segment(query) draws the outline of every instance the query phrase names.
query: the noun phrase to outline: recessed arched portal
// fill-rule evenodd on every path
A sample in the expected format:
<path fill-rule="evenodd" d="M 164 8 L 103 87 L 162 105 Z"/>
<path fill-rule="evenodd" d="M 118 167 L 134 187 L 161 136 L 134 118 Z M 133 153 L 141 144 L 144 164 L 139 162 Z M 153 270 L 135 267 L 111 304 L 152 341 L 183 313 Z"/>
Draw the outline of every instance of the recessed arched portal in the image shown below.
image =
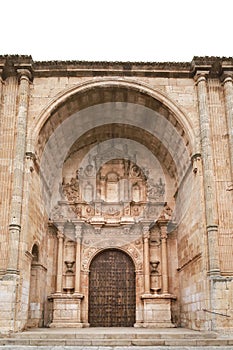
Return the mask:
<path fill-rule="evenodd" d="M 120 250 L 116 249 L 108 249 L 101 252 L 95 256 L 90 266 L 89 289 L 89 325 L 95 327 L 132 327 L 135 322 L 136 303 L 135 302 L 135 267 L 133 261 L 127 254 Z"/>
<path fill-rule="evenodd" d="M 176 226 L 189 208 L 189 197 L 183 195 L 191 175 L 191 156 L 195 150 L 194 133 L 183 112 L 163 94 L 134 83 L 121 82 L 117 81 L 101 82 L 87 85 L 84 90 L 79 86 L 55 99 L 41 115 L 37 124 L 29 135 L 30 143 L 34 143 L 38 169 L 41 180 L 45 211 L 58 229 L 57 244 L 62 252 L 64 243 L 59 233 L 64 227 L 64 221 L 74 221 L 77 241 L 74 270 L 75 278 L 72 288 L 76 293 L 71 297 L 63 286 L 64 260 L 61 253 L 57 266 L 58 276 L 53 301 L 53 327 L 70 324 L 111 327 L 154 326 L 172 327 L 171 316 L 171 296 L 168 292 L 178 291 L 177 273 L 174 262 L 177 258 L 176 248 L 171 239 L 164 251 L 173 252 L 169 262 L 164 253 L 161 259 L 160 227 L 152 225 L 152 232 L 148 228 L 148 221 L 154 224 L 162 212 L 164 220 L 171 221 L 175 211 Z M 164 261 L 168 268 L 156 270 L 159 289 L 162 294 L 158 297 L 149 293 L 155 289 L 150 276 L 150 258 L 159 262 Z M 138 275 L 135 283 L 135 270 L 134 261 L 118 247 L 126 247 L 126 243 L 133 238 L 131 234 L 137 236 L 132 246 Z M 143 197 L 138 177 L 133 175 L 133 163 L 144 171 L 146 184 Z M 90 256 L 89 247 L 95 249 L 104 249 L 96 255 L 91 264 L 89 280 L 87 274 Z M 101 167 L 106 165 L 106 173 L 97 182 L 95 177 Z M 98 184 L 102 184 L 106 183 L 105 191 L 99 191 Z M 114 241 L 119 234 L 122 241 L 120 245 Z M 162 319 L 157 322 L 158 315 L 163 307 Z M 71 299 L 74 312 L 69 314 Z M 147 206 L 147 197 L 154 206 Z M 129 176 L 136 181 L 128 183 Z M 181 197 L 177 195 L 181 184 Z M 119 164 L 116 170 L 115 159 Z M 165 282 L 159 283 L 162 276 Z M 143 209 L 140 215 L 140 205 Z M 174 231 L 175 225 L 170 225 Z M 120 177 L 113 175 L 120 173 Z M 152 237 L 151 242 L 147 235 Z M 111 249 L 105 250 L 109 245 Z"/>

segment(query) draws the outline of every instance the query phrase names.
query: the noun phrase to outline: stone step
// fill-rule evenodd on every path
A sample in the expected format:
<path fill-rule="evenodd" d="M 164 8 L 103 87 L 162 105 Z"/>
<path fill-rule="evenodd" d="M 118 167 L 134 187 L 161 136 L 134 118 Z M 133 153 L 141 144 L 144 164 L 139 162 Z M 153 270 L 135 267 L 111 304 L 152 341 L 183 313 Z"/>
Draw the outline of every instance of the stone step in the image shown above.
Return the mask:
<path fill-rule="evenodd" d="M 139 346 L 137 347 L 146 346 L 175 346 L 184 347 L 191 346 L 189 347 L 204 346 L 233 346 L 233 340 L 223 339 L 159 339 L 28 339 L 8 338 L 0 339 L 0 346 L 10 346 L 8 345 L 17 346 L 80 346 Z"/>
<path fill-rule="evenodd" d="M 125 328 L 96 328 L 70 329 L 40 329 L 29 330 L 24 332 L 12 334 L 8 337 L 4 337 L 0 338 L 0 346 L 23 346 L 27 347 L 38 346 L 44 346 L 48 347 L 59 346 L 94 346 L 123 347 L 121 346 L 127 347 L 132 346 L 140 348 L 144 346 L 148 347 L 151 346 L 185 347 L 212 346 L 229 346 L 233 347 L 233 337 L 220 337 L 214 332 L 203 332 L 190 330 L 181 328 L 171 329 L 159 329 Z"/>
<path fill-rule="evenodd" d="M 141 328 L 99 328 L 82 328 L 81 329 L 73 328 L 62 329 L 56 328 L 38 328 L 18 333 L 15 333 L 11 335 L 12 338 L 29 339 L 70 339 L 70 338 L 81 339 L 126 339 L 130 338 L 131 339 L 167 339 L 171 338 L 182 339 L 191 339 L 195 338 L 202 339 L 208 338 L 212 339 L 217 337 L 217 332 L 206 332 L 194 331 L 189 329 L 181 328 L 155 329 L 149 328 L 145 329 Z"/>

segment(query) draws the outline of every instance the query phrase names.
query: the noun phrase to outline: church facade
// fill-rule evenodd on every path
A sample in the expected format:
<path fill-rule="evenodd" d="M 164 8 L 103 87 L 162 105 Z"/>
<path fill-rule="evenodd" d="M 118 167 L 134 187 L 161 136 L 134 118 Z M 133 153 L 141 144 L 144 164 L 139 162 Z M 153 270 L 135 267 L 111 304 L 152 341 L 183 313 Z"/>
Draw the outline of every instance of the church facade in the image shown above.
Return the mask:
<path fill-rule="evenodd" d="M 54 61 L 48 62 L 36 62 L 29 56 L 0 56 L 0 174 L 1 178 L 0 225 L 0 329 L 4 333 L 21 331 L 31 327 L 183 327 L 198 330 L 233 331 L 233 212 L 232 207 L 233 183 L 233 58 L 194 57 L 192 62 L 171 63 Z"/>

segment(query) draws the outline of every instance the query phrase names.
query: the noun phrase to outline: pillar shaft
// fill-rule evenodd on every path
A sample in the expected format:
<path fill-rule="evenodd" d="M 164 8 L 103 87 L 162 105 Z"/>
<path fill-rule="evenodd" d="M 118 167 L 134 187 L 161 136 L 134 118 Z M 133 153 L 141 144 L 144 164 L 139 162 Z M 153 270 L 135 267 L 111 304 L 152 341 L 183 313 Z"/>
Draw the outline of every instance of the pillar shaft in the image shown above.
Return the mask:
<path fill-rule="evenodd" d="M 30 73 L 28 70 L 18 69 L 19 78 L 18 99 L 18 105 L 17 124 L 16 128 L 17 132 L 15 147 L 15 151 L 13 165 L 13 176 L 12 195 L 10 216 L 9 235 L 9 247 L 10 247 L 8 259 L 8 272 L 15 273 L 17 272 L 18 268 L 19 245 L 21 228 L 21 222 L 23 194 L 24 163 L 25 161 L 26 136 L 27 122 L 28 106 L 29 100 L 30 80 L 29 82 Z"/>
<path fill-rule="evenodd" d="M 150 293 L 150 261 L 149 242 L 149 228 L 144 228 L 143 236 L 144 248 L 144 285 L 145 293 L 148 294 Z"/>
<path fill-rule="evenodd" d="M 76 260 L 75 279 L 75 293 L 80 293 L 81 291 L 81 280 L 80 276 L 81 272 L 81 245 L 82 229 L 80 226 L 76 226 Z"/>
<path fill-rule="evenodd" d="M 165 223 L 159 223 L 160 228 L 161 242 L 161 263 L 162 281 L 162 293 L 164 294 L 168 294 L 168 265 L 167 246 L 167 222 L 163 222 Z"/>
<path fill-rule="evenodd" d="M 224 80 L 223 82 L 225 99 L 226 113 L 228 127 L 229 141 L 230 158 L 231 168 L 231 179 L 233 182 L 233 80 L 232 76 L 227 76 Z"/>
<path fill-rule="evenodd" d="M 219 259 L 218 234 L 218 221 L 217 206 L 215 182 L 213 156 L 212 139 L 208 103 L 207 84 L 205 75 L 201 74 L 197 76 L 197 89 L 199 113 L 200 130 L 201 138 L 201 146 L 203 166 L 204 193 L 205 195 L 205 208 L 207 232 L 209 253 L 209 274 L 219 274 L 220 270 Z"/>
<path fill-rule="evenodd" d="M 56 293 L 62 293 L 63 288 L 62 290 L 63 285 L 62 281 L 63 277 L 63 244 L 64 236 L 59 230 L 57 236 L 58 240 L 57 263 L 57 272 L 56 289 Z"/>
<path fill-rule="evenodd" d="M 2 110 L 2 92 L 3 86 L 2 75 L 2 71 L 0 68 L 0 118 L 1 120 Z"/>

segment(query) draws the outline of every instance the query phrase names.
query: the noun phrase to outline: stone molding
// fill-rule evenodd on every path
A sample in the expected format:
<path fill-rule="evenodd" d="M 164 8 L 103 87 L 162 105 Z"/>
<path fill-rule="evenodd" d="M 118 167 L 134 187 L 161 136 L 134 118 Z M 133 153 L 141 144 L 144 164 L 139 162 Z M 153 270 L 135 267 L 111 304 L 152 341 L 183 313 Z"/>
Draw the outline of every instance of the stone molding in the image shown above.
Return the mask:
<path fill-rule="evenodd" d="M 172 100 L 168 95 L 159 89 L 153 88 L 150 85 L 138 80 L 129 78 L 119 78 L 97 77 L 97 78 L 86 81 L 68 88 L 57 94 L 43 109 L 36 119 L 29 132 L 28 138 L 31 149 L 34 153 L 33 147 L 34 148 L 42 130 L 48 119 L 55 115 L 64 104 L 67 103 L 74 98 L 84 93 L 87 93 L 94 89 L 103 88 L 124 88 L 144 95 L 161 103 L 165 109 L 175 117 L 181 130 L 179 132 L 186 138 L 184 141 L 188 146 L 189 153 L 192 154 L 195 148 L 195 141 L 196 137 L 194 131 L 194 125 L 192 125 L 189 118 L 187 118 L 186 114 L 176 101 Z M 68 113 L 72 114 L 71 109 Z"/>
<path fill-rule="evenodd" d="M 15 75 L 17 67 L 29 67 L 34 76 L 42 77 L 55 76 L 94 76 L 98 75 L 105 76 L 116 76 L 123 73 L 126 76 L 141 76 L 146 73 L 149 77 L 163 77 L 174 78 L 178 77 L 183 78 L 191 78 L 196 74 L 196 70 L 201 68 L 201 69 L 210 71 L 211 77 L 219 77 L 222 73 L 223 70 L 232 70 L 233 64 L 233 57 L 201 56 L 194 56 L 191 62 L 129 62 L 91 61 L 80 61 L 76 60 L 72 61 L 34 61 L 30 55 L 0 55 L 0 68 L 2 65 L 4 72 L 4 79 L 11 75 Z"/>

